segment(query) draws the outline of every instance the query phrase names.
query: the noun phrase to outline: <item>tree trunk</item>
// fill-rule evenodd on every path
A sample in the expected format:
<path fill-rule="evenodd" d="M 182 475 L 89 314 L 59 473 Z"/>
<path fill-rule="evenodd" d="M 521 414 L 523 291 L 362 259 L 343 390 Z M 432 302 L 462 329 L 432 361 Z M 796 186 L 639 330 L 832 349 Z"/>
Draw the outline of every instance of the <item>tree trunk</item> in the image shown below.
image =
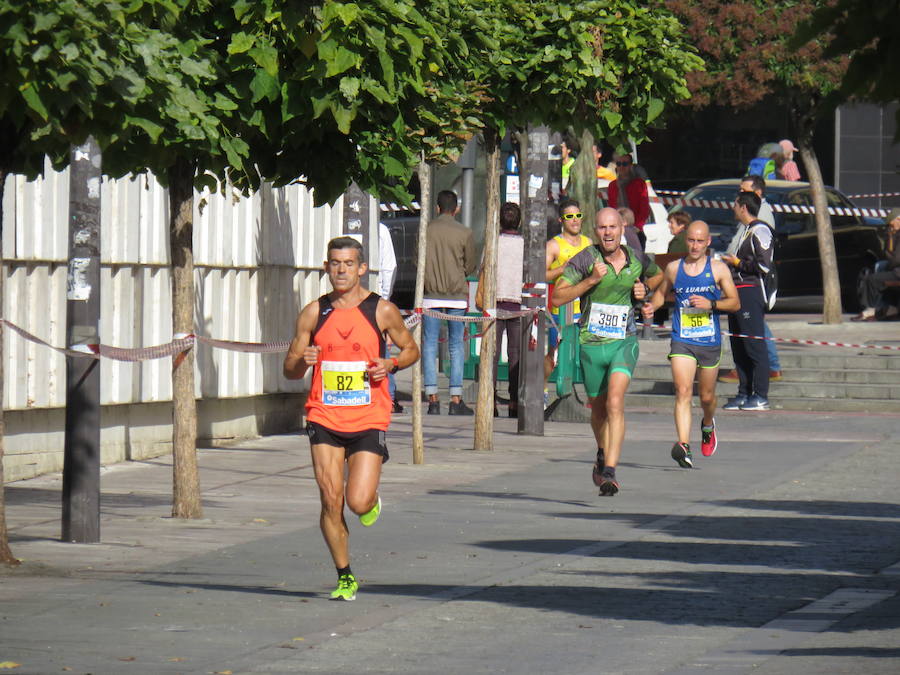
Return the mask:
<path fill-rule="evenodd" d="M 592 150 L 594 139 L 590 131 L 585 129 L 580 138 L 581 151 L 571 171 L 570 187 L 569 192 L 570 196 L 578 201 L 583 215 L 582 232 L 589 237 L 593 237 L 597 207 L 597 169 Z"/>
<path fill-rule="evenodd" d="M 8 543 L 8 534 L 5 511 L 5 483 L 3 465 L 5 429 L 2 400 L 5 389 L 4 373 L 5 361 L 5 330 L 0 325 L 0 563 L 11 566 L 18 565 L 20 561 L 14 557 Z M 5 317 L 5 264 L 3 256 L 3 210 L 2 206 L 6 178 L 9 172 L 0 167 L 0 316 Z"/>
<path fill-rule="evenodd" d="M 424 295 L 424 274 L 427 238 L 427 225 L 430 220 L 432 196 L 432 175 L 431 168 L 423 157 L 418 169 L 420 188 L 420 215 L 417 251 L 417 269 L 414 299 L 414 308 L 421 308 Z M 424 464 L 424 439 L 422 419 L 422 362 L 421 358 L 413 365 L 412 402 L 413 463 Z M 420 320 L 413 329 L 413 334 L 417 344 L 422 345 L 422 324 Z"/>
<path fill-rule="evenodd" d="M 834 239 L 830 216 L 827 210 L 827 201 L 820 166 L 811 142 L 813 132 L 809 129 L 802 132 L 799 141 L 799 149 L 809 180 L 815 215 L 818 246 L 821 263 L 824 298 L 823 317 L 823 324 L 840 324 L 842 320 L 841 292 Z"/>
<path fill-rule="evenodd" d="M 173 518 L 202 518 L 202 508 L 196 448 L 196 433 L 197 421 L 194 379 L 194 349 L 189 349 L 173 357 L 172 385 L 173 393 Z M 194 332 L 194 275 L 192 245 L 193 223 L 193 167 L 185 160 L 180 159 L 169 171 L 170 227 L 170 242 L 172 273 L 172 301 L 173 331 L 176 337 L 183 337 Z"/>
<path fill-rule="evenodd" d="M 500 141 L 497 131 L 491 127 L 484 131 L 487 166 L 487 214 L 482 279 L 484 284 L 483 295 L 484 309 L 493 309 L 496 318 L 497 249 L 499 232 L 499 171 Z M 476 451 L 493 451 L 493 425 L 494 393 L 493 367 L 496 351 L 496 320 L 483 324 L 479 365 L 479 384 L 475 418 L 474 447 Z"/>

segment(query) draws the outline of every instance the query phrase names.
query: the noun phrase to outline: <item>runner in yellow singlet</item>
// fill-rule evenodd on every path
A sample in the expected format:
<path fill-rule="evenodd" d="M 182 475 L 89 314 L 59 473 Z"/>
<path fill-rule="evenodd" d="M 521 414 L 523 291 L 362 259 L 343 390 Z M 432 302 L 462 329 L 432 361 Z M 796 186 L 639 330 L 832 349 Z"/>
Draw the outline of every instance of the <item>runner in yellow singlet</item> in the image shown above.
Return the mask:
<path fill-rule="evenodd" d="M 550 239 L 546 245 L 546 277 L 549 285 L 548 297 L 552 297 L 554 283 L 562 274 L 566 264 L 572 257 L 592 244 L 591 239 L 581 233 L 583 215 L 578 201 L 571 199 L 563 199 L 559 206 L 559 220 L 562 230 L 561 234 Z M 564 308 L 551 308 L 555 323 L 548 327 L 548 344 L 544 367 L 545 382 L 554 368 L 556 347 L 559 339 L 558 327 L 565 316 Z M 573 302 L 573 315 L 576 322 L 580 317 L 580 300 L 576 298 Z M 545 389 L 545 407 L 547 403 L 546 388 Z"/>

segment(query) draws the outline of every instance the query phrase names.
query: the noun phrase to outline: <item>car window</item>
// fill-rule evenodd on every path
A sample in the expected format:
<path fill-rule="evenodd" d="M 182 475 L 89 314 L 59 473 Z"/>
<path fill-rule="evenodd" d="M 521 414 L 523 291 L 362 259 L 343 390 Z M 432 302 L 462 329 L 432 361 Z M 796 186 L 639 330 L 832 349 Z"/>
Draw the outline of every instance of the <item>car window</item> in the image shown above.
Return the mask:
<path fill-rule="evenodd" d="M 731 206 L 738 191 L 738 184 L 717 186 L 704 186 L 692 189 L 685 196 L 685 200 L 704 200 L 720 202 L 729 206 L 722 208 L 716 208 L 691 205 L 683 208 L 690 214 L 692 220 L 704 220 L 709 226 L 712 239 L 712 250 L 724 251 L 731 239 L 737 226 Z"/>
<path fill-rule="evenodd" d="M 782 213 L 780 218 L 776 218 L 776 231 L 781 234 L 789 235 L 800 234 L 809 230 L 814 229 L 814 221 L 811 215 L 800 213 L 792 213 Z M 782 196 L 781 203 L 790 206 L 809 206 L 810 202 L 809 193 L 804 191 L 796 191 Z"/>
<path fill-rule="evenodd" d="M 851 208 L 856 208 L 846 197 L 835 191 L 826 189 L 826 195 L 828 207 Z M 861 216 L 853 215 L 836 215 L 832 214 L 831 219 L 832 227 L 849 227 L 862 224 L 862 220 Z"/>

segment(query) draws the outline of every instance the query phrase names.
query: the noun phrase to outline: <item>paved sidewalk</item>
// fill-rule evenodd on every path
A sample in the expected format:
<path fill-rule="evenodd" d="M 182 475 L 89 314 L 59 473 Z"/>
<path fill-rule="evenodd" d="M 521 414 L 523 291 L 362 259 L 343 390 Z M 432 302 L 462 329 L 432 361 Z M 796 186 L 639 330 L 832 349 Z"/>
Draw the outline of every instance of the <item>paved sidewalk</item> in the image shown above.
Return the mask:
<path fill-rule="evenodd" d="M 20 569 L 0 570 L 0 661 L 18 664 L 15 673 L 656 673 L 895 673 L 900 671 L 900 494 L 897 489 L 900 414 L 719 413 L 720 449 L 713 458 L 696 457 L 696 470 L 680 470 L 668 455 L 674 437 L 670 413 L 630 412 L 620 475 L 622 493 L 601 499 L 590 481 L 593 442 L 586 424 L 547 423 L 544 437 L 519 436 L 513 420 L 497 419 L 494 453 L 472 452 L 472 418 L 425 416 L 426 464 L 411 464 L 410 415 L 396 416 L 388 441 L 392 456 L 382 482 L 384 517 L 370 530 L 349 517 L 354 570 L 362 585 L 353 604 L 327 601 L 336 577 L 318 528 L 318 497 L 304 437 L 276 436 L 199 452 L 205 519 L 185 522 L 171 519 L 171 460 L 167 457 L 103 469 L 101 544 L 79 545 L 59 543 L 61 479 L 58 474 L 10 484 L 5 488 L 12 548 L 24 562 Z M 896 322 L 871 334 L 846 327 L 847 335 L 888 340 Z M 775 330 L 807 330 L 805 319 L 785 319 Z"/>

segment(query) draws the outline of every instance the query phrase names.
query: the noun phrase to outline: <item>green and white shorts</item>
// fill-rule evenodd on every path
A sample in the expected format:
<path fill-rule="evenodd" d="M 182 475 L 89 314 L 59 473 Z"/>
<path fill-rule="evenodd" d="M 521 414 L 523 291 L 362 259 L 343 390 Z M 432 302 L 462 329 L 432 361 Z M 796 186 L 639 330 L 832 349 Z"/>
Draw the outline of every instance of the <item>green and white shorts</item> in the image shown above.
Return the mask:
<path fill-rule="evenodd" d="M 625 339 L 595 344 L 588 343 L 580 345 L 580 355 L 584 378 L 584 384 L 587 395 L 592 398 L 605 394 L 608 388 L 609 378 L 612 373 L 619 372 L 625 373 L 630 379 L 636 366 L 639 354 L 639 345 L 636 335 L 629 335 Z"/>

